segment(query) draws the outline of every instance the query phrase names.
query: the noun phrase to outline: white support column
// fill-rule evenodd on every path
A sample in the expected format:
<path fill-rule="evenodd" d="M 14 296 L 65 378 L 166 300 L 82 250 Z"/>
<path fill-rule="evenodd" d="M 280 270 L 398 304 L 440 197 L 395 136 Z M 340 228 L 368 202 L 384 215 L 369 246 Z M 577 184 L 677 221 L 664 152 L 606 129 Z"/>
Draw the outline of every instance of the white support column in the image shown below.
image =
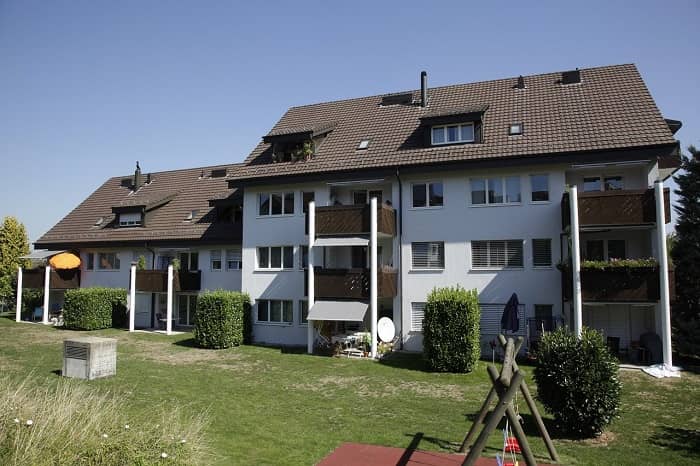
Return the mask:
<path fill-rule="evenodd" d="M 47 264 L 45 267 L 44 292 L 43 303 L 43 313 L 42 324 L 48 324 L 49 322 L 48 315 L 49 317 L 49 305 L 50 283 L 50 278 L 51 266 Z"/>
<path fill-rule="evenodd" d="M 670 315 L 670 304 L 667 250 L 665 228 L 664 188 L 663 181 L 656 181 L 655 185 L 657 245 L 660 281 L 660 301 L 659 305 L 661 321 L 663 356 L 663 363 L 669 370 L 672 366 L 671 320 Z"/>
<path fill-rule="evenodd" d="M 582 330 L 582 309 L 581 274 L 580 246 L 579 227 L 578 202 L 577 189 L 576 185 L 571 185 L 569 192 L 570 209 L 571 219 L 570 225 L 571 245 L 573 284 L 574 320 L 573 325 L 576 336 L 580 338 Z"/>
<path fill-rule="evenodd" d="M 376 359 L 377 351 L 377 311 L 378 279 L 377 248 L 377 198 L 373 197 L 370 201 L 370 302 L 371 322 L 370 326 L 371 336 L 371 357 Z"/>
<path fill-rule="evenodd" d="M 171 336 L 172 332 L 172 325 L 173 303 L 173 267 L 170 263 L 167 270 L 167 302 L 166 325 L 166 334 Z"/>
<path fill-rule="evenodd" d="M 20 322 L 21 320 L 22 301 L 23 281 L 23 270 L 21 266 L 18 269 L 17 283 L 16 302 L 16 322 Z"/>
<path fill-rule="evenodd" d="M 308 249 L 307 272 L 307 280 L 308 284 L 307 289 L 307 309 L 310 311 L 315 302 L 314 271 L 314 261 L 315 223 L 315 202 L 310 200 L 308 207 Z M 307 321 L 307 350 L 308 354 L 313 354 L 314 332 L 314 326 L 312 321 Z"/>
<path fill-rule="evenodd" d="M 134 332 L 135 330 L 136 289 L 136 265 L 132 264 L 130 270 L 130 278 L 129 295 L 130 299 L 129 304 L 129 332 Z"/>

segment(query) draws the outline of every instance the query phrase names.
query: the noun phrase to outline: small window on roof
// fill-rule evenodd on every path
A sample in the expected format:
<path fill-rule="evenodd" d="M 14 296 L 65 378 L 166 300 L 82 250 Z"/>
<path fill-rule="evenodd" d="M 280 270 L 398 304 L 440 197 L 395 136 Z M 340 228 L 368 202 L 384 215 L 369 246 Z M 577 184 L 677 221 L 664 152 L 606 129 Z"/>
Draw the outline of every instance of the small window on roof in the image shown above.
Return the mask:
<path fill-rule="evenodd" d="M 198 212 L 198 210 L 191 210 L 189 214 L 186 216 L 185 221 L 192 221 L 196 216 Z"/>
<path fill-rule="evenodd" d="M 523 124 L 521 123 L 512 123 L 509 127 L 508 134 L 511 135 L 519 135 L 523 134 Z"/>
<path fill-rule="evenodd" d="M 104 221 L 104 217 L 100 217 L 95 221 L 94 226 L 100 226 Z"/>
<path fill-rule="evenodd" d="M 368 148 L 370 141 L 369 139 L 365 139 L 361 140 L 357 148 L 359 150 L 365 150 Z"/>

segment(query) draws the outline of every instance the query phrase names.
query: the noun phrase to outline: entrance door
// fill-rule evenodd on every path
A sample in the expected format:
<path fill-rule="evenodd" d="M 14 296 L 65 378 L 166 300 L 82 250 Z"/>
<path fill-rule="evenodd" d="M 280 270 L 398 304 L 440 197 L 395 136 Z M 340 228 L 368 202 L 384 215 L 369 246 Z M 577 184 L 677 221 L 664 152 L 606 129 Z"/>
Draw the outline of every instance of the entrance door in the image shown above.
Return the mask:
<path fill-rule="evenodd" d="M 190 326 L 194 325 L 194 320 L 196 312 L 197 295 L 179 295 L 177 301 L 177 313 L 176 322 L 182 326 Z"/>

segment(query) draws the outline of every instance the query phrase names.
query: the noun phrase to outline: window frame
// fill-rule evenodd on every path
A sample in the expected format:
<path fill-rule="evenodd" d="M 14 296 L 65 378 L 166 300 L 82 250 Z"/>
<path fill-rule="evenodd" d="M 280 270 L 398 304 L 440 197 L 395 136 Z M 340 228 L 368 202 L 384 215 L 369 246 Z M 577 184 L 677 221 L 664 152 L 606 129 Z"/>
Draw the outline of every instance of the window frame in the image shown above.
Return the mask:
<path fill-rule="evenodd" d="M 242 248 L 228 248 L 225 250 L 226 264 L 226 271 L 231 271 L 242 270 Z M 231 263 L 237 263 L 237 267 L 231 267 Z M 236 260 L 236 254 L 239 257 Z"/>
<path fill-rule="evenodd" d="M 521 270 L 525 269 L 525 254 L 524 241 L 521 239 L 490 239 L 488 240 L 471 240 L 469 248 L 471 257 L 471 265 L 470 270 L 480 271 L 509 270 Z M 475 256 L 476 258 L 474 243 L 486 243 L 486 266 L 479 266 L 475 265 Z M 496 265 L 492 265 L 492 243 L 503 243 L 503 266 Z M 520 265 L 509 265 L 509 244 L 513 243 L 519 244 L 520 249 L 519 253 L 521 260 Z"/>
<path fill-rule="evenodd" d="M 95 269 L 95 253 L 93 252 L 89 252 L 87 253 L 86 254 L 86 270 L 94 271 Z"/>
<path fill-rule="evenodd" d="M 288 245 L 277 245 L 273 246 L 256 246 L 256 256 L 255 271 L 283 271 L 294 270 L 295 267 L 294 262 L 294 246 Z M 273 249 L 278 248 L 280 249 L 280 267 L 272 267 Z M 267 267 L 261 267 L 260 252 L 263 248 L 267 250 Z M 287 248 L 291 249 L 291 263 L 285 268 L 285 249 Z"/>
<path fill-rule="evenodd" d="M 550 193 L 551 195 L 550 184 L 550 177 L 549 173 L 534 173 L 529 175 L 530 189 L 530 204 L 547 204 L 551 203 L 551 198 Z M 534 191 L 533 186 L 533 179 L 536 177 L 545 177 L 547 185 L 547 200 L 534 200 L 533 198 L 535 192 L 542 192 L 540 191 Z"/>
<path fill-rule="evenodd" d="M 535 269 L 551 269 L 553 265 L 553 255 L 552 242 L 553 244 L 552 238 L 534 238 L 531 240 L 532 256 L 532 267 Z M 535 244 L 536 241 L 549 241 L 549 263 L 545 265 L 536 263 Z"/>
<path fill-rule="evenodd" d="M 439 146 L 461 144 L 474 143 L 476 140 L 476 130 L 474 122 L 461 122 L 457 123 L 434 125 L 430 127 L 430 136 L 431 146 Z M 458 133 L 457 140 L 453 141 L 448 141 L 447 136 L 447 128 L 451 127 L 458 127 Z M 443 129 L 444 142 L 435 142 L 434 132 L 438 129 Z M 471 139 L 463 139 L 462 127 L 471 127 Z"/>
<path fill-rule="evenodd" d="M 102 272 L 115 272 L 120 271 L 121 267 L 119 256 L 117 252 L 98 252 L 96 259 L 97 259 L 94 270 Z M 103 268 L 101 264 L 103 256 L 108 257 L 113 256 L 112 267 L 108 268 Z"/>
<path fill-rule="evenodd" d="M 301 192 L 300 190 L 300 196 L 302 205 L 301 212 L 302 215 L 306 215 L 308 212 L 308 203 L 312 201 L 315 201 L 315 191 L 306 191 L 302 190 Z M 307 202 L 306 198 L 310 195 L 310 198 Z"/>
<path fill-rule="evenodd" d="M 223 271 L 223 267 L 222 254 L 220 249 L 209 250 L 210 258 L 209 265 L 210 263 L 210 271 L 219 272 Z M 215 262 L 219 262 L 218 268 L 214 267 Z"/>
<path fill-rule="evenodd" d="M 139 227 L 143 225 L 143 213 L 139 212 L 123 212 L 119 214 L 119 219 L 118 226 L 121 228 L 135 227 Z M 138 220 L 132 220 L 122 221 L 122 216 L 126 215 L 134 218 L 138 215 Z"/>
<path fill-rule="evenodd" d="M 296 191 L 276 191 L 272 192 L 258 192 L 256 197 L 257 201 L 257 218 L 280 217 L 287 217 L 294 216 L 296 211 L 295 201 L 296 203 Z M 281 204 L 280 207 L 280 213 L 273 214 L 273 201 L 272 203 L 273 196 L 279 196 Z M 267 200 L 268 204 L 267 209 L 267 213 L 261 213 L 261 200 L 262 196 L 267 196 Z M 292 209 L 290 213 L 285 212 L 288 201 L 288 196 L 292 196 L 291 203 Z"/>
<path fill-rule="evenodd" d="M 470 177 L 469 180 L 469 203 L 470 207 L 486 207 L 509 206 L 519 206 L 523 204 L 523 198 L 522 179 L 521 175 L 503 175 L 501 176 L 492 176 Z M 520 201 L 508 202 L 508 179 L 518 179 L 519 195 Z M 501 202 L 490 202 L 490 180 L 498 180 L 500 185 L 500 193 L 502 200 Z M 484 203 L 474 203 L 474 191 L 473 186 L 475 181 L 483 182 L 484 186 Z"/>
<path fill-rule="evenodd" d="M 262 298 L 256 300 L 255 307 L 255 323 L 261 325 L 292 326 L 294 323 L 294 301 L 287 299 L 274 299 Z M 272 303 L 280 302 L 280 320 L 271 320 L 272 314 Z M 267 319 L 265 320 L 260 320 L 260 306 L 265 303 Z M 288 304 L 291 308 L 291 320 L 285 320 L 285 305 Z"/>
<path fill-rule="evenodd" d="M 298 260 L 298 264 L 299 270 L 306 270 L 308 267 L 308 245 L 302 244 L 300 245 L 299 246 L 298 253 L 299 255 Z M 306 261 L 303 260 L 306 255 Z"/>
<path fill-rule="evenodd" d="M 439 209 L 444 208 L 445 203 L 444 184 L 442 180 L 431 180 L 427 181 L 411 182 L 411 207 L 408 209 L 414 210 L 418 210 Z M 414 191 L 416 186 L 424 185 L 425 205 L 421 206 L 416 206 L 414 202 Z M 440 185 L 442 194 L 442 203 L 433 205 L 431 203 L 431 185 Z"/>
<path fill-rule="evenodd" d="M 298 325 L 300 326 L 307 327 L 308 325 L 308 311 L 309 313 L 308 305 L 308 299 L 300 299 L 302 300 L 298 300 L 299 318 Z M 304 311 L 303 310 L 303 306 L 306 305 L 306 312 L 307 318 L 305 321 L 303 318 Z"/>
<path fill-rule="evenodd" d="M 409 332 L 414 333 L 423 333 L 423 324 L 425 315 L 424 314 L 425 312 L 426 302 L 411 302 L 410 313 L 410 318 L 409 323 L 410 327 Z M 414 315 L 416 312 L 416 307 L 419 307 L 422 306 L 421 310 L 423 317 L 421 321 L 420 329 L 414 326 Z"/>
<path fill-rule="evenodd" d="M 441 272 L 445 270 L 445 241 L 415 241 L 411 243 L 411 264 L 410 271 L 425 272 Z M 439 245 L 442 245 L 441 249 L 442 253 L 441 263 L 442 261 L 442 267 L 432 267 L 428 266 L 424 267 L 417 267 L 415 264 L 415 258 L 414 245 L 417 244 L 424 244 L 428 245 L 428 251 L 425 255 L 430 255 L 433 253 L 429 250 L 432 249 L 433 245 L 438 245 L 438 251 L 440 251 Z"/>

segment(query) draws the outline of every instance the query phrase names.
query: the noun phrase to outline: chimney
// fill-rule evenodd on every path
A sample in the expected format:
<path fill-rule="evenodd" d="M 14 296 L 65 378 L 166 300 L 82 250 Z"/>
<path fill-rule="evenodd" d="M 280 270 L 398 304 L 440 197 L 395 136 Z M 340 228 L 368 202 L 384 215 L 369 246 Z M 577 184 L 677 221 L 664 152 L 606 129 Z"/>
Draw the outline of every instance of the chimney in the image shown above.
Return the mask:
<path fill-rule="evenodd" d="M 575 70 L 570 71 L 566 71 L 562 73 L 561 83 L 564 85 L 580 83 L 581 81 L 581 76 L 580 71 L 577 67 Z"/>
<path fill-rule="evenodd" d="M 526 88 L 524 79 L 522 75 L 520 75 L 517 80 L 517 83 L 515 87 L 518 89 L 522 89 Z"/>
<path fill-rule="evenodd" d="M 152 180 L 151 175 L 151 173 L 148 173 L 147 175 L 146 184 L 150 184 Z"/>
<path fill-rule="evenodd" d="M 136 169 L 134 173 L 133 184 L 133 191 L 137 191 L 141 186 L 142 184 L 141 171 L 138 160 L 136 163 Z"/>
<path fill-rule="evenodd" d="M 422 107 L 426 107 L 428 103 L 427 86 L 427 72 L 422 70 L 421 75 L 421 100 L 420 104 Z"/>

